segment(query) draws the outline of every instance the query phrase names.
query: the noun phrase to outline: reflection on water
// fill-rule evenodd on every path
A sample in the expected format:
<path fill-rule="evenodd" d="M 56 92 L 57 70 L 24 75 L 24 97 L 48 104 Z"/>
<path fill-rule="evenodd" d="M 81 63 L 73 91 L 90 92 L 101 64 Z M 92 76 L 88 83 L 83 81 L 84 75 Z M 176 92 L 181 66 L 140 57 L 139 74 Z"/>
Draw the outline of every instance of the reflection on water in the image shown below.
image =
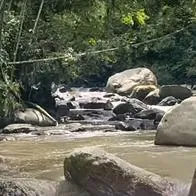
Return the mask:
<path fill-rule="evenodd" d="M 187 182 L 191 180 L 196 164 L 196 148 L 174 147 L 155 146 L 153 143 L 154 136 L 154 132 L 142 132 L 142 134 L 138 132 L 139 133 L 104 133 L 100 134 L 80 133 L 76 133 L 75 137 L 59 136 L 51 136 L 35 138 L 22 138 L 17 141 L 4 142 L 0 143 L 0 173 L 4 175 L 23 177 L 32 177 L 40 179 L 55 180 L 63 180 L 63 161 L 66 154 L 75 148 L 87 146 L 97 146 L 117 155 L 133 164 L 166 177 L 170 177 L 182 180 Z"/>

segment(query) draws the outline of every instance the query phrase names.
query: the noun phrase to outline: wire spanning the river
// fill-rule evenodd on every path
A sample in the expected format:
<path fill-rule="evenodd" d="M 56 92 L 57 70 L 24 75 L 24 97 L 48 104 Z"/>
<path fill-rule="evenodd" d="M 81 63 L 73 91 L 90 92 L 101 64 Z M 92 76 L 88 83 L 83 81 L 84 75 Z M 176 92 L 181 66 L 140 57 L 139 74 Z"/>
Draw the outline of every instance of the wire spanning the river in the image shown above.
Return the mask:
<path fill-rule="evenodd" d="M 70 55 L 64 54 L 66 55 L 61 55 L 56 57 L 52 57 L 39 59 L 35 59 L 20 61 L 12 62 L 8 62 L 8 64 L 12 65 L 27 64 L 43 62 L 53 61 L 62 59 L 66 59 L 70 58 Z M 162 40 L 166 38 L 171 37 L 174 35 L 184 31 L 185 30 L 189 28 L 192 24 L 190 24 L 185 27 L 181 29 L 177 30 L 173 32 L 160 37 L 145 41 L 137 43 L 131 45 L 132 48 L 137 47 L 142 45 L 147 44 L 158 41 Z M 115 48 L 106 49 L 95 51 L 85 52 L 81 53 L 77 53 L 75 56 L 75 57 L 79 57 L 86 56 L 88 54 L 97 54 L 102 53 L 115 51 L 119 49 L 119 47 L 115 47 Z"/>

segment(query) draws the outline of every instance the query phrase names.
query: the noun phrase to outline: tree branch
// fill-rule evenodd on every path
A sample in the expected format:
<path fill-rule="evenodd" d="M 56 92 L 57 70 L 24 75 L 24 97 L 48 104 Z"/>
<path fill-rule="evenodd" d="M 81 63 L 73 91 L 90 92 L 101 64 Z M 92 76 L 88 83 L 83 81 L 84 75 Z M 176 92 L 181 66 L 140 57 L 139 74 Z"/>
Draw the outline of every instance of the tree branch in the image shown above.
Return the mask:
<path fill-rule="evenodd" d="M 189 28 L 192 24 L 189 24 L 189 25 L 181 29 L 177 30 L 173 32 L 160 37 L 149 40 L 144 41 L 142 42 L 136 43 L 131 45 L 132 48 L 151 43 L 156 42 L 162 40 L 164 40 L 166 38 L 171 37 Z M 65 55 L 61 55 L 63 56 L 53 57 L 40 59 L 24 60 L 26 61 L 9 62 L 8 64 L 14 65 L 25 64 L 37 63 L 41 62 L 45 62 L 57 60 L 69 58 L 69 57 Z M 85 55 L 92 54 L 97 54 L 102 53 L 115 51 L 119 49 L 119 47 L 115 47 L 117 48 L 113 48 L 101 50 L 92 52 L 88 52 L 80 53 L 76 54 L 76 57 L 87 56 Z"/>

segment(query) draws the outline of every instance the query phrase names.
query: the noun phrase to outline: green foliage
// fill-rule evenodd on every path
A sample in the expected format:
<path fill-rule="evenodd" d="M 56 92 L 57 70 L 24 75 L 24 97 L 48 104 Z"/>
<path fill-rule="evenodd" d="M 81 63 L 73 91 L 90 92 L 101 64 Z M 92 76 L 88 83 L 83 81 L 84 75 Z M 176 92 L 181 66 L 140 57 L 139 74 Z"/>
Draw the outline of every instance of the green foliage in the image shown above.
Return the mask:
<path fill-rule="evenodd" d="M 72 83 L 77 80 L 87 81 L 87 83 L 95 82 L 99 82 L 103 85 L 111 74 L 130 68 L 142 66 L 151 68 L 158 77 L 159 83 L 183 83 L 189 80 L 195 66 L 196 52 L 196 33 L 194 25 L 196 21 L 196 5 L 195 1 L 189 0 L 177 1 L 155 0 L 150 1 L 140 0 L 129 1 L 123 0 L 71 0 L 67 1 L 63 0 L 51 0 L 45 1 L 35 34 L 31 34 L 40 4 L 39 0 L 30 0 L 28 2 L 19 50 L 17 56 L 18 61 L 33 59 L 56 57 L 65 55 L 64 59 L 60 58 L 59 60 L 35 63 L 18 65 L 14 67 L 14 78 L 22 83 L 25 89 L 38 82 L 46 83 L 48 86 L 52 82 L 59 82 Z M 10 10 L 5 12 L 6 16 L 3 34 L 3 47 L 7 52 L 10 60 L 12 62 L 20 20 L 19 16 L 23 1 L 18 1 L 14 0 Z M 119 48 L 113 51 L 99 53 L 95 52 L 111 48 Z M 85 53 L 87 54 L 79 58 L 78 54 Z M 32 44 L 28 43 L 32 40 Z"/>
<path fill-rule="evenodd" d="M 136 12 L 136 18 L 138 22 L 140 25 L 144 25 L 146 22 L 147 19 L 148 21 L 149 17 L 150 16 L 147 16 L 144 10 L 145 9 L 140 9 L 140 10 Z"/>
<path fill-rule="evenodd" d="M 6 57 L 7 56 L 4 51 L 1 51 L 0 64 L 0 118 L 7 117 L 9 117 L 13 115 L 13 110 L 14 112 L 17 108 L 21 107 L 20 98 L 20 86 L 18 82 L 14 82 L 11 77 L 11 74 L 13 70 L 13 66 L 6 65 L 8 60 Z"/>

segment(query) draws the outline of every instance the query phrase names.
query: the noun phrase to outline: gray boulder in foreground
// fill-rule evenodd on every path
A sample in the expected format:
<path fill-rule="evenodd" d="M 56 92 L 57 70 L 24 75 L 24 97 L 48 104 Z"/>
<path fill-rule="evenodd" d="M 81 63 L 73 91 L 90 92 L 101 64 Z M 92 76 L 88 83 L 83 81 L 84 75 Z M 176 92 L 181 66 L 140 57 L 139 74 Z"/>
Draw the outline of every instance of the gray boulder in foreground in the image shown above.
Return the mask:
<path fill-rule="evenodd" d="M 181 104 L 175 106 L 165 114 L 160 123 L 157 129 L 157 133 L 155 137 L 155 144 L 160 145 L 175 145 L 192 146 L 196 146 L 196 97 L 190 97 L 182 102 Z"/>
<path fill-rule="evenodd" d="M 129 69 L 119 73 L 117 73 L 109 78 L 107 82 L 106 89 L 107 92 L 112 92 L 124 95 L 128 95 L 132 93 L 133 89 L 137 86 L 142 85 L 157 85 L 157 81 L 156 77 L 153 73 L 153 72 L 146 68 L 136 68 L 134 69 Z"/>
<path fill-rule="evenodd" d="M 54 196 L 56 191 L 56 185 L 53 183 L 52 182 L 28 179 L 20 178 L 14 178 L 0 177 L 0 195 L 3 196 Z"/>
<path fill-rule="evenodd" d="M 187 188 L 177 188 L 176 184 L 168 181 L 168 180 L 161 177 L 160 176 L 137 167 L 99 149 L 94 148 L 85 148 L 79 149 L 74 151 L 65 158 L 64 165 L 64 173 L 66 178 L 74 182 L 86 190 L 94 196 L 187 196 L 188 192 Z"/>

